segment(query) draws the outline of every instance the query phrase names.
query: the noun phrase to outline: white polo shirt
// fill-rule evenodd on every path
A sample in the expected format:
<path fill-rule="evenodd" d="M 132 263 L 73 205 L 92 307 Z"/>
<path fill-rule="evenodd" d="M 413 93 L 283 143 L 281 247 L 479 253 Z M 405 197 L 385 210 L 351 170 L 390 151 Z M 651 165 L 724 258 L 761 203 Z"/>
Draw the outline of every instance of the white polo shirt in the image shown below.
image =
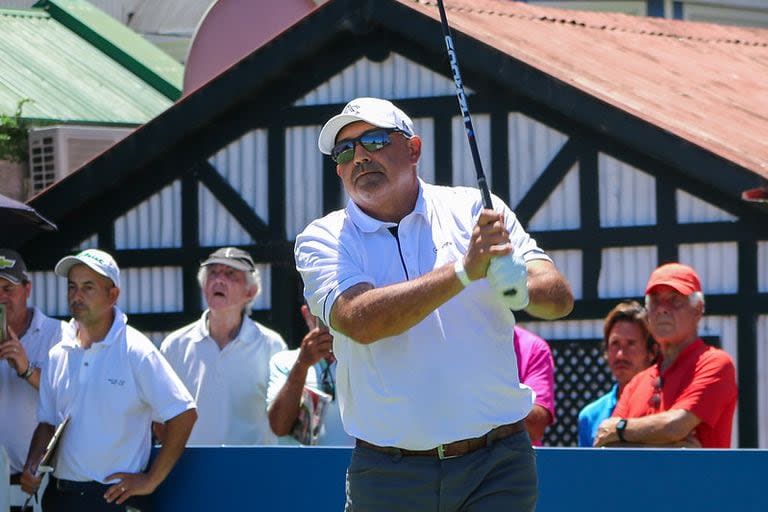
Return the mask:
<path fill-rule="evenodd" d="M 138 331 L 126 324 L 126 316 L 115 307 L 115 319 L 106 337 L 85 351 L 76 339 L 77 324 L 73 319 L 65 328 L 62 342 L 53 347 L 41 382 L 38 421 L 56 426 L 69 415 L 70 421 L 60 441 L 54 473 L 57 478 L 78 481 L 98 481 L 106 484 L 106 476 L 116 472 L 140 472 L 146 468 L 151 448 L 151 421 L 164 422 L 196 406 L 191 396 L 152 342 Z"/>
<path fill-rule="evenodd" d="M 197 401 L 198 418 L 187 445 L 254 444 L 277 444 L 277 438 L 270 429 L 267 415 L 266 400 L 269 377 L 269 361 L 274 354 L 286 349 L 286 344 L 278 333 L 261 325 L 246 317 L 236 338 L 228 343 L 222 351 L 209 334 L 207 309 L 199 320 L 168 335 L 161 345 L 161 351 Z"/>
<path fill-rule="evenodd" d="M 8 365 L 6 361 L 0 361 L 0 419 L 0 445 L 6 448 L 8 454 L 11 474 L 22 472 L 32 436 L 37 424 L 38 391 L 26 380 L 18 377 L 17 372 Z M 20 340 L 31 363 L 42 369 L 48 361 L 48 350 L 61 339 L 62 326 L 66 323 L 46 316 L 39 309 L 33 308 L 31 321 L 27 330 Z"/>
<path fill-rule="evenodd" d="M 404 333 L 365 346 L 331 328 L 338 365 L 337 387 L 344 426 L 348 434 L 378 445 L 414 449 L 430 449 L 440 444 L 482 435 L 497 426 L 523 419 L 533 406 L 533 392 L 519 383 L 512 338 L 514 315 L 499 302 L 486 279 L 477 280 Z M 312 312 L 330 325 L 330 308 L 339 295 L 356 284 L 365 282 L 380 287 L 412 279 L 464 257 L 483 202 L 477 189 L 440 187 L 421 182 L 415 210 L 400 221 L 397 238 L 387 229 L 396 225 L 371 218 L 350 201 L 346 208 L 314 221 L 297 237 L 295 254 L 297 266 L 305 284 L 305 296 Z M 510 209 L 494 196 L 496 210 L 503 209 L 513 248 L 527 260 L 550 259 L 523 229 Z"/>
<path fill-rule="evenodd" d="M 345 432 L 341 419 L 338 400 L 334 399 L 327 407 L 325 418 L 318 442 L 319 446 L 350 446 L 354 445 L 354 439 Z M 270 377 L 267 398 L 268 409 L 285 383 L 299 355 L 299 349 L 276 353 L 270 361 Z M 325 363 L 319 361 L 308 370 L 305 385 L 311 389 L 326 392 L 321 383 Z M 299 444 L 292 437 L 284 435 L 285 439 L 281 438 L 281 444 Z M 330 365 L 330 371 L 334 384 L 336 379 L 336 362 Z"/>

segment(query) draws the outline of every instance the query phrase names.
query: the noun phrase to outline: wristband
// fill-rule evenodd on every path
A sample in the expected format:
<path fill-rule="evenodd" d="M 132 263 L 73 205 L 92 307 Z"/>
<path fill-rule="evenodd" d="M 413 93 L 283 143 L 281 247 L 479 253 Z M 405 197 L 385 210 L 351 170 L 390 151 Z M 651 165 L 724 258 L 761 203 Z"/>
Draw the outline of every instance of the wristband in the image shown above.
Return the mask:
<path fill-rule="evenodd" d="M 34 372 L 36 367 L 35 366 L 31 361 L 29 361 L 27 369 L 22 373 L 17 373 L 17 377 L 27 380 L 32 376 Z"/>
<path fill-rule="evenodd" d="M 464 260 L 460 259 L 455 262 L 454 266 L 454 270 L 457 277 L 464 287 L 468 286 L 471 282 L 470 278 L 469 278 L 463 265 L 463 261 Z"/>

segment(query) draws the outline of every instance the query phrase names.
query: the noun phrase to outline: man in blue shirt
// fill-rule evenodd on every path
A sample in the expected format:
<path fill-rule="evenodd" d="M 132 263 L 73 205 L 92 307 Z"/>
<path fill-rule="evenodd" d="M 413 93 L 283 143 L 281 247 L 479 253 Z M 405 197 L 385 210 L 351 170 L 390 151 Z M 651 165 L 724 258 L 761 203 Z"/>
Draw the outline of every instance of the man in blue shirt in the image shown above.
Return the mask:
<path fill-rule="evenodd" d="M 635 301 L 626 301 L 620 303 L 609 312 L 604 321 L 604 355 L 616 382 L 609 392 L 584 407 L 579 413 L 578 422 L 579 446 L 592 447 L 600 422 L 611 416 L 623 388 L 636 374 L 653 364 L 658 354 L 658 346 L 655 340 L 650 336 L 645 308 Z"/>

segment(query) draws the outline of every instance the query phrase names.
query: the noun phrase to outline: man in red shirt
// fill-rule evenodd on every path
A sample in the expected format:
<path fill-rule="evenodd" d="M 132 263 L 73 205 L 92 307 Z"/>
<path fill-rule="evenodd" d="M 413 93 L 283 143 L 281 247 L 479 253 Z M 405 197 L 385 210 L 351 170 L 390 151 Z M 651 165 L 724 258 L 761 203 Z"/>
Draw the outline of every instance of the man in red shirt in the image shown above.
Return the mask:
<path fill-rule="evenodd" d="M 628 444 L 654 446 L 699 446 L 707 448 L 729 448 L 731 443 L 732 422 L 738 395 L 734 365 L 729 355 L 722 350 L 706 345 L 698 335 L 698 325 L 704 313 L 704 299 L 699 278 L 693 268 L 677 263 L 659 266 L 651 275 L 646 288 L 646 301 L 650 331 L 660 345 L 662 354 L 659 362 L 636 375 L 625 388 L 611 418 L 604 421 L 599 427 L 596 446 Z"/>

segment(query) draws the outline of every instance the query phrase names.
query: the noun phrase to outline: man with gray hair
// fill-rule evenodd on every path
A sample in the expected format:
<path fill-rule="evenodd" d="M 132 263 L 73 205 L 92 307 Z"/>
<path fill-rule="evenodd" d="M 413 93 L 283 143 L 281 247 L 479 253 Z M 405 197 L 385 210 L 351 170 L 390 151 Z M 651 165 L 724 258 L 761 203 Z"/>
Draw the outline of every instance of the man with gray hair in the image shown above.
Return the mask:
<path fill-rule="evenodd" d="M 599 427 L 595 445 L 601 446 L 629 444 L 655 447 L 664 446 L 689 446 L 709 448 L 729 448 L 731 444 L 732 423 L 738 395 L 735 367 L 731 358 L 725 351 L 706 345 L 698 333 L 698 326 L 704 314 L 704 298 L 699 277 L 693 268 L 676 262 L 659 266 L 650 276 L 645 292 L 650 332 L 659 344 L 662 353 L 656 364 L 635 375 L 625 388 L 611 417 L 603 421 Z"/>
<path fill-rule="evenodd" d="M 197 401 L 199 417 L 187 444 L 275 444 L 278 440 L 269 427 L 266 402 L 269 379 L 269 361 L 274 354 L 286 349 L 286 344 L 278 333 L 250 319 L 248 313 L 261 288 L 260 274 L 251 256 L 245 251 L 230 246 L 216 250 L 201 264 L 198 277 L 207 306 L 200 319 L 168 335 L 161 345 L 161 351 Z M 163 435 L 161 426 L 155 430 L 161 441 Z"/>

